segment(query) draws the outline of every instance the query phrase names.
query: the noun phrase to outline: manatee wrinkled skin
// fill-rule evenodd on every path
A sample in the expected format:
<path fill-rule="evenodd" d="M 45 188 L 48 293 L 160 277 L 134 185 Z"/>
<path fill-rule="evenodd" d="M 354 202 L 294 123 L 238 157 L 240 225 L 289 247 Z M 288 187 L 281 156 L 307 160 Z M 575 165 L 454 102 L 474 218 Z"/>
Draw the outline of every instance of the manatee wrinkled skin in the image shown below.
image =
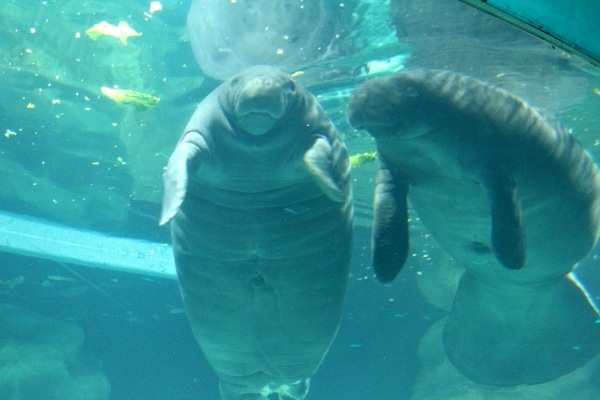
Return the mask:
<path fill-rule="evenodd" d="M 193 115 L 169 161 L 164 177 L 163 223 L 171 220 L 172 238 L 179 283 L 187 314 L 196 338 L 209 362 L 219 377 L 222 398 L 226 400 L 280 399 L 303 399 L 307 392 L 309 379 L 323 359 L 338 329 L 347 285 L 352 239 L 352 215 L 350 169 L 347 151 L 331 122 L 313 97 L 286 75 L 272 68 L 261 66 L 251 68 L 225 82 L 202 101 Z"/>
<path fill-rule="evenodd" d="M 409 250 L 407 209 L 408 200 L 423 223 L 443 248 L 466 268 L 444 331 L 444 346 L 449 359 L 466 376 L 480 383 L 505 386 L 546 382 L 574 370 L 600 351 L 600 327 L 598 313 L 571 271 L 574 265 L 592 249 L 600 227 L 600 175 L 592 159 L 564 128 L 508 92 L 469 77 L 448 71 L 420 70 L 404 72 L 368 82 L 355 90 L 349 103 L 349 120 L 354 127 L 368 130 L 376 140 L 380 162 L 375 193 L 373 237 L 373 267 L 382 281 L 392 281 L 405 263 Z"/>

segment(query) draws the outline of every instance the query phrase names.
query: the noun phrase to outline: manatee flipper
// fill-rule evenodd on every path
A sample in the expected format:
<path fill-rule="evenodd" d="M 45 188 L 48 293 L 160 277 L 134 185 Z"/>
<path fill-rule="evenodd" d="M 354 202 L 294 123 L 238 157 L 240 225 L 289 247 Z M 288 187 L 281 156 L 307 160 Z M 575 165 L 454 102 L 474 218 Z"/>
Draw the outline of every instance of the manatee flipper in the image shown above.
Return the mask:
<path fill-rule="evenodd" d="M 197 161 L 197 157 L 204 151 L 208 151 L 208 147 L 203 137 L 197 132 L 189 132 L 179 143 L 170 158 L 165 172 L 163 175 L 164 191 L 161 216 L 159 225 L 163 225 L 170 221 L 176 214 L 184 200 L 187 190 L 188 178 L 191 169 L 192 161 Z"/>
<path fill-rule="evenodd" d="M 521 205 L 517 195 L 517 187 L 513 177 L 506 175 L 491 175 L 486 178 L 486 184 L 490 200 L 491 222 L 491 240 L 494 253 L 499 262 L 505 267 L 511 269 L 521 269 L 525 263 L 526 253 L 525 233 L 523 225 Z"/>
<path fill-rule="evenodd" d="M 409 246 L 408 209 L 407 201 L 408 191 L 408 183 L 400 182 L 386 165 L 384 160 L 381 160 L 381 165 L 377 174 L 374 201 L 374 210 L 372 238 L 372 264 L 378 279 L 383 282 L 391 282 L 400 271 L 407 259 Z"/>
<path fill-rule="evenodd" d="M 347 196 L 346 189 L 339 186 L 339 182 L 344 182 L 349 171 L 349 162 L 344 165 L 336 165 L 333 160 L 346 160 L 348 157 L 340 157 L 327 138 L 319 135 L 309 150 L 304 155 L 303 159 L 309 173 L 315 178 L 315 182 L 332 201 L 339 202 L 344 202 Z M 340 151 L 345 151 L 344 147 L 337 150 Z"/>

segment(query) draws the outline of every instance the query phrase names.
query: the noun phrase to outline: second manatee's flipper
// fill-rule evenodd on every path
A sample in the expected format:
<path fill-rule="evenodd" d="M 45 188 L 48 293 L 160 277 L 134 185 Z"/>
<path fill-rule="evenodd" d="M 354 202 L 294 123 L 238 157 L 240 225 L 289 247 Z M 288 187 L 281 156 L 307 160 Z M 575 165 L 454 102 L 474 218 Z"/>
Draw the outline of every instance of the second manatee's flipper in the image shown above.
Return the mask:
<path fill-rule="evenodd" d="M 341 154 L 340 152 L 346 152 L 345 147 L 332 145 L 326 137 L 319 135 L 311 147 L 305 154 L 303 158 L 308 171 L 314 177 L 317 184 L 330 199 L 336 202 L 344 202 L 347 197 L 347 192 L 348 188 L 340 186 L 340 182 L 347 182 L 347 177 L 350 172 L 350 166 L 347 154 Z"/>
<path fill-rule="evenodd" d="M 377 174 L 374 201 L 374 209 L 372 239 L 372 262 L 377 278 L 383 282 L 391 282 L 397 275 L 405 263 L 408 255 L 409 245 L 408 206 L 407 202 L 408 188 L 408 183 L 398 181 L 391 170 L 387 168 L 383 159 Z"/>
<path fill-rule="evenodd" d="M 526 254 L 526 248 L 525 235 L 522 218 L 522 214 L 520 202 L 517 196 L 517 187 L 513 177 L 506 175 L 491 175 L 486 178 L 486 184 L 490 198 L 491 222 L 492 227 L 491 232 L 492 247 L 495 255 L 499 262 L 508 269 L 518 269 L 522 268 L 525 262 Z"/>
<path fill-rule="evenodd" d="M 163 176 L 164 190 L 161 216 L 159 225 L 163 225 L 171 220 L 176 214 L 184 200 L 187 191 L 188 177 L 194 171 L 194 167 L 190 168 L 202 152 L 208 151 L 208 147 L 203 137 L 197 132 L 189 132 L 185 136 L 178 144 L 176 148 L 170 157 L 166 170 Z"/>

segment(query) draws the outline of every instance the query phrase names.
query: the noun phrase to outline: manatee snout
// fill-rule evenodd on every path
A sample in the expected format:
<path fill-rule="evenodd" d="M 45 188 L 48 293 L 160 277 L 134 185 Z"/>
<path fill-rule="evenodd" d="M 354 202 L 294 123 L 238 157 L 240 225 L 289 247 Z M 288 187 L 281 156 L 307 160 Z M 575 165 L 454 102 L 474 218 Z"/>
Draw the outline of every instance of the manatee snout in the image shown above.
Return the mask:
<path fill-rule="evenodd" d="M 356 89 L 350 97 L 348 107 L 348 119 L 350 124 L 356 129 L 367 129 L 373 135 L 388 135 L 397 132 L 399 122 L 404 119 L 402 113 L 392 108 L 392 105 L 378 95 L 372 90 L 373 86 L 367 83 Z"/>
<path fill-rule="evenodd" d="M 369 120 L 371 119 L 369 113 L 370 107 L 368 106 L 369 100 L 369 96 L 368 92 L 361 87 L 358 87 L 352 94 L 349 100 L 348 107 L 348 119 L 351 125 L 352 126 L 357 129 L 364 129 Z"/>
<path fill-rule="evenodd" d="M 426 101 L 411 85 L 407 84 L 397 77 L 393 76 L 388 78 L 382 78 L 367 82 L 358 87 L 352 94 L 349 100 L 348 111 L 348 118 L 351 125 L 357 129 L 366 129 L 373 137 L 382 138 L 394 136 L 400 139 L 411 139 L 430 132 L 437 123 L 429 111 L 423 112 L 414 105 L 421 105 Z"/>
<path fill-rule="evenodd" d="M 286 106 L 285 95 L 285 90 L 282 85 L 267 76 L 258 76 L 253 78 L 242 87 L 240 94 L 238 105 L 238 115 L 245 115 L 249 113 L 256 112 L 268 114 L 274 118 L 279 119 L 284 115 Z"/>
<path fill-rule="evenodd" d="M 291 85 L 281 82 L 277 79 L 266 74 L 262 74 L 250 78 L 239 90 L 239 94 L 235 106 L 235 112 L 240 123 L 244 130 L 253 135 L 260 135 L 267 132 L 281 119 L 285 116 L 288 105 L 287 99 L 287 95 Z"/>

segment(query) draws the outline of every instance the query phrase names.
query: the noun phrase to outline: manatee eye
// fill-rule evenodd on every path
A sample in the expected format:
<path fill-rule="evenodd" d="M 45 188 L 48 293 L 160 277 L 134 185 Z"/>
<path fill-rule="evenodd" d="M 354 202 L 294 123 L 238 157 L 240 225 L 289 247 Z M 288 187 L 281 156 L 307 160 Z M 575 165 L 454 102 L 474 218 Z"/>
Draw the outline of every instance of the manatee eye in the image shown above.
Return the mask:
<path fill-rule="evenodd" d="M 286 88 L 287 88 L 288 91 L 292 92 L 292 93 L 296 91 L 296 85 L 294 81 L 289 81 Z"/>
<path fill-rule="evenodd" d="M 405 88 L 407 98 L 416 99 L 420 97 L 420 94 L 418 89 L 410 85 Z"/>

